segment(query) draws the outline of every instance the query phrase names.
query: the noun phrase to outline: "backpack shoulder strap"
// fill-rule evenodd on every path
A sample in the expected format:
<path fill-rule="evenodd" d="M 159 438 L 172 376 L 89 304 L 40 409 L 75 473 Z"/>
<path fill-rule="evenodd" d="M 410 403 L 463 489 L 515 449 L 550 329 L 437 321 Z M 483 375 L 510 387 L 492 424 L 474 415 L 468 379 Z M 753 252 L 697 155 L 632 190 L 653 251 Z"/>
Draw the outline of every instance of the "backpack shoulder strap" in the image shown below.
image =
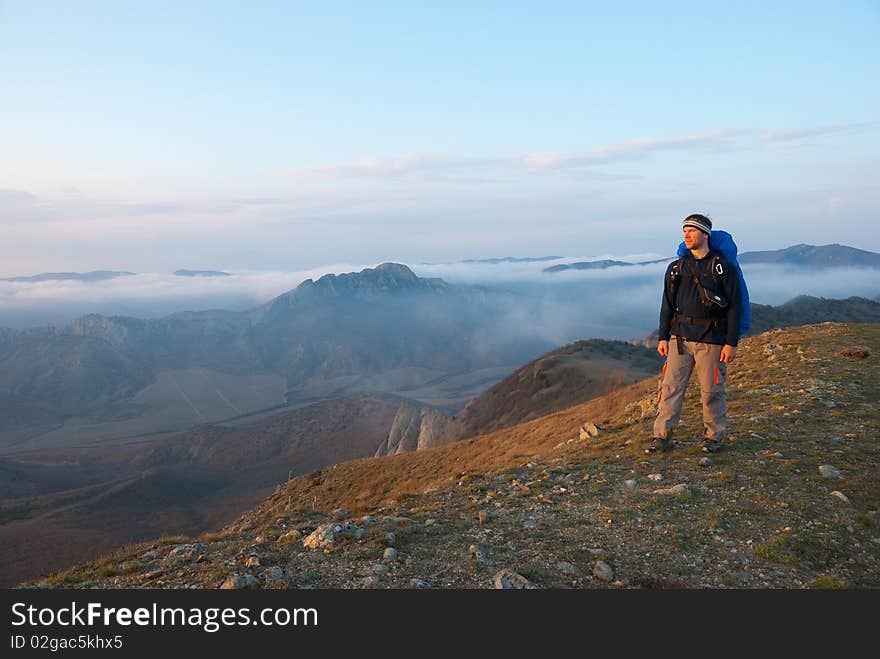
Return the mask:
<path fill-rule="evenodd" d="M 669 286 L 670 298 L 674 304 L 683 270 L 685 257 L 681 256 L 674 263 L 670 271 Z"/>

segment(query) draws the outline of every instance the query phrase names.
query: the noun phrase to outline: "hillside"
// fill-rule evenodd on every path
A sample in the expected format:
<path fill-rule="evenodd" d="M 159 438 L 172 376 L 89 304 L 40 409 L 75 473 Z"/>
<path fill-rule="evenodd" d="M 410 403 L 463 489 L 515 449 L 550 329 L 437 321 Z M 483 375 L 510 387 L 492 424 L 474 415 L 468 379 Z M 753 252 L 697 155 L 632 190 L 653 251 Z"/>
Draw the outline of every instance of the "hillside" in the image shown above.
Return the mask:
<path fill-rule="evenodd" d="M 380 587 L 488 588 L 497 582 L 542 587 L 880 587 L 880 501 L 878 423 L 880 325 L 825 323 L 772 331 L 743 339 L 738 360 L 731 366 L 728 399 L 731 418 L 729 440 L 724 452 L 706 458 L 694 440 L 701 433 L 697 388 L 689 389 L 677 450 L 665 456 L 645 456 L 642 441 L 649 436 L 658 381 L 654 376 L 600 398 L 475 438 L 419 452 L 348 462 L 321 469 L 278 486 L 268 499 L 224 529 L 192 538 L 174 536 L 128 547 L 102 559 L 37 581 L 36 587 L 204 587 L 335 588 Z M 597 437 L 582 437 L 579 428 L 589 421 L 603 429 Z"/>
<path fill-rule="evenodd" d="M 855 296 L 844 299 L 831 299 L 802 295 L 796 297 L 781 305 L 773 306 L 752 304 L 752 325 L 751 334 L 756 334 L 777 327 L 784 327 L 830 321 L 835 322 L 870 322 L 875 323 L 880 322 L 880 302 Z"/>
<path fill-rule="evenodd" d="M 379 443 L 386 439 L 391 421 L 402 400 L 393 396 L 364 394 L 313 404 L 240 427 L 203 425 L 163 440 L 119 447 L 102 447 L 30 452 L 0 462 L 0 588 L 39 574 L 47 569 L 59 569 L 130 543 L 169 533 L 197 533 L 229 522 L 267 496 L 277 483 L 329 464 L 372 455 Z"/>
<path fill-rule="evenodd" d="M 652 349 L 619 341 L 591 339 L 574 342 L 549 352 L 517 369 L 505 378 L 471 400 L 453 416 L 444 416 L 434 409 L 409 405 L 402 407 L 395 420 L 387 441 L 376 452 L 377 456 L 431 447 L 504 428 L 595 398 L 655 374 L 662 368 L 662 358 Z"/>

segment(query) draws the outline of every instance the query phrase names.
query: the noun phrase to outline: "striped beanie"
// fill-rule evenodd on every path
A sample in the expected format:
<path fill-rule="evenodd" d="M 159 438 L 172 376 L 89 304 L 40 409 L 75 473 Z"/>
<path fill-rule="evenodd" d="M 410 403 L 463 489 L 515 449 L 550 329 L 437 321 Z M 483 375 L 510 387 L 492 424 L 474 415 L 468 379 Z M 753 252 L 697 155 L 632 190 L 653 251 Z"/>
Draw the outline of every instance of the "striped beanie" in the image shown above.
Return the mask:
<path fill-rule="evenodd" d="M 683 227 L 693 227 L 711 236 L 712 223 L 709 218 L 701 214 L 692 214 L 685 218 L 683 222 Z"/>

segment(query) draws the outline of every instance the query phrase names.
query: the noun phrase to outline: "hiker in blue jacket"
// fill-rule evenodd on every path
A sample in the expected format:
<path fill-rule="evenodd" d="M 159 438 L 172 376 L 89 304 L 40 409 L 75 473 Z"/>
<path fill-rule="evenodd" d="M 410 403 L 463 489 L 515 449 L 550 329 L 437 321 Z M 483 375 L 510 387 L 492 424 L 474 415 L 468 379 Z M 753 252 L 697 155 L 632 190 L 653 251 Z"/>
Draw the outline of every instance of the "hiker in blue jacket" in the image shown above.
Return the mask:
<path fill-rule="evenodd" d="M 674 447 L 673 431 L 680 420 L 685 391 L 692 372 L 696 369 L 700 384 L 704 427 L 703 450 L 712 453 L 721 448 L 726 428 L 727 409 L 725 395 L 728 364 L 735 359 L 742 324 L 744 284 L 738 267 L 711 243 L 709 236 L 728 239 L 732 249 L 731 258 L 735 259 L 736 247 L 726 232 L 713 232 L 711 220 L 702 214 L 692 214 L 683 220 L 684 249 L 680 249 L 680 258 L 669 265 L 666 271 L 660 316 L 658 353 L 667 358 L 658 403 L 659 408 L 647 452 L 668 451 Z"/>

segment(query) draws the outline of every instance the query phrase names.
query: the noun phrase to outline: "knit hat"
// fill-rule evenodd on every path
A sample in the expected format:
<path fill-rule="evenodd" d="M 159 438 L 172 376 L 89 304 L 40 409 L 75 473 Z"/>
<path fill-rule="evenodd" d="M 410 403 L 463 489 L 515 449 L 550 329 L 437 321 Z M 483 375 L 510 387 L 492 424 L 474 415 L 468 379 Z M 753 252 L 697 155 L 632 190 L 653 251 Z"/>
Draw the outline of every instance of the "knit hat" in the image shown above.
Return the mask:
<path fill-rule="evenodd" d="M 683 222 L 683 227 L 693 227 L 711 236 L 712 222 L 708 217 L 700 214 L 692 214 L 685 218 Z"/>

